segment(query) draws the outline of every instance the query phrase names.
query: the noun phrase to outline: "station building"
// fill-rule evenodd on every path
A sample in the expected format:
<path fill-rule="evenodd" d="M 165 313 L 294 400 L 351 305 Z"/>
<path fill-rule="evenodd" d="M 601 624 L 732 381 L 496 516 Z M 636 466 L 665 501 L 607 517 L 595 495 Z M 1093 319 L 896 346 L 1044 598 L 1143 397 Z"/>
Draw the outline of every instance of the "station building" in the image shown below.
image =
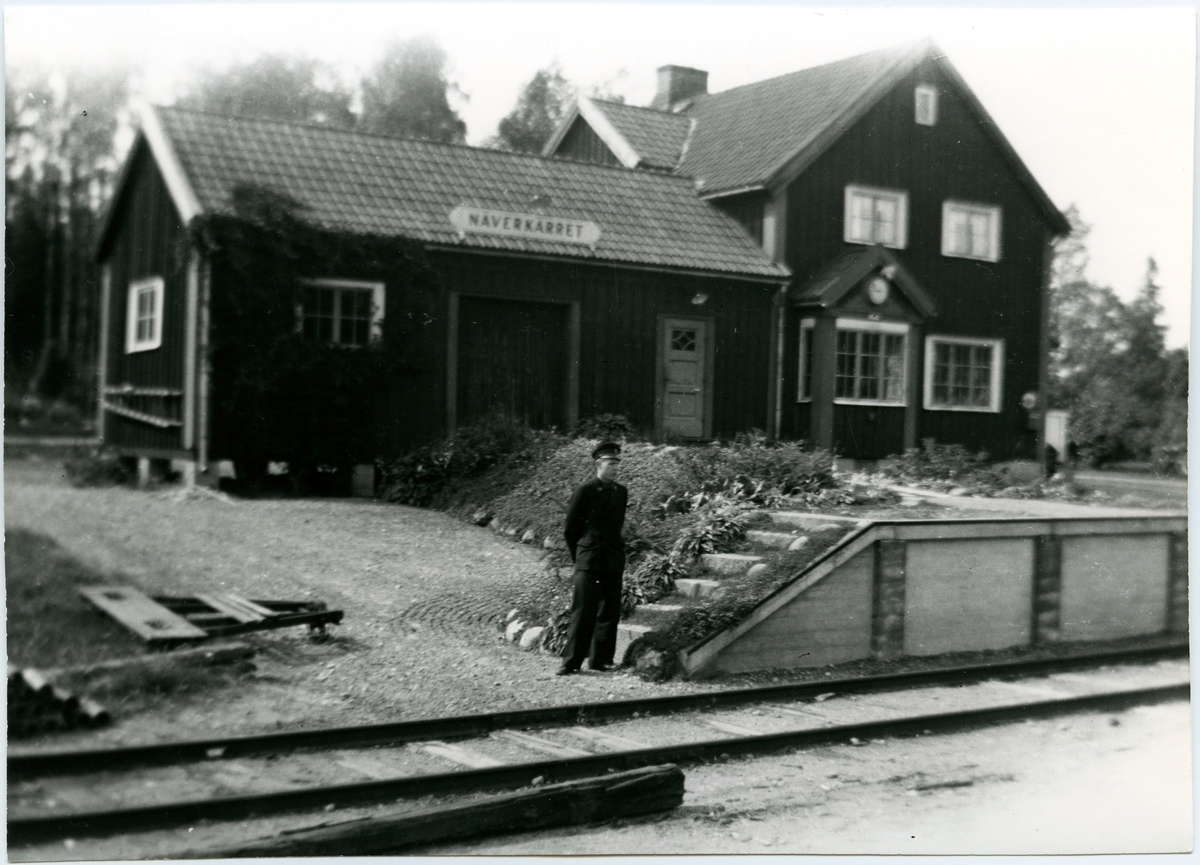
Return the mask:
<path fill-rule="evenodd" d="M 1047 283 L 1053 240 L 1070 228 L 944 55 L 928 42 L 863 55 L 719 93 L 708 94 L 706 72 L 672 65 L 659 69 L 659 93 L 647 109 L 582 97 L 539 157 L 254 119 L 220 117 L 164 107 L 147 111 L 100 236 L 96 254 L 102 267 L 101 432 L 105 443 L 132 457 L 175 460 L 210 475 L 214 462 L 238 458 L 240 435 L 255 419 L 239 414 L 210 358 L 237 286 L 221 256 L 196 238 L 197 217 L 236 216 L 247 197 L 275 195 L 296 219 L 323 236 L 419 249 L 426 280 L 396 269 L 394 255 L 342 256 L 312 262 L 280 291 L 280 331 L 353 349 L 376 340 L 405 339 L 420 358 L 381 391 L 369 450 L 356 461 L 397 453 L 500 409 L 535 426 L 569 428 L 586 416 L 623 413 L 637 427 L 681 440 L 706 440 L 758 429 L 783 439 L 803 439 L 853 459 L 883 458 L 929 437 L 1006 457 L 1035 455 L 1041 440 L 1039 394 L 1045 392 Z"/>

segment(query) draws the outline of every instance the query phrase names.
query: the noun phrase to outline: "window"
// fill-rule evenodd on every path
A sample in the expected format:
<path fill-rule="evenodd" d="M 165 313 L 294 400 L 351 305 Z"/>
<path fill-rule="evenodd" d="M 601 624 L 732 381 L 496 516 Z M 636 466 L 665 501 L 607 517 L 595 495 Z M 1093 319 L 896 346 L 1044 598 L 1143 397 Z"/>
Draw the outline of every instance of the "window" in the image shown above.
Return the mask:
<path fill-rule="evenodd" d="M 1004 356 L 1004 340 L 930 336 L 926 338 L 925 357 L 924 408 L 934 410 L 999 412 L 1002 387 L 1001 374 Z"/>
<path fill-rule="evenodd" d="M 127 316 L 126 353 L 132 353 L 156 349 L 161 347 L 164 286 L 164 281 L 160 276 L 131 282 L 128 295 Z"/>
<path fill-rule="evenodd" d="M 806 318 L 801 321 L 799 352 L 798 385 L 797 402 L 810 401 L 812 397 L 812 372 L 814 319 Z"/>
<path fill-rule="evenodd" d="M 994 262 L 1000 259 L 1000 232 L 1001 212 L 999 207 L 946 200 L 943 205 L 943 228 L 942 253 L 947 256 L 969 258 Z"/>
<path fill-rule="evenodd" d="M 845 212 L 844 241 L 851 243 L 873 244 L 877 243 L 894 248 L 905 248 L 907 240 L 907 192 L 879 189 L 852 185 L 845 188 Z"/>
<path fill-rule="evenodd" d="M 905 346 L 908 326 L 900 323 L 878 322 L 853 319 L 837 319 L 834 401 L 841 403 L 885 403 L 902 406 L 905 402 Z"/>
<path fill-rule="evenodd" d="M 931 85 L 920 85 L 915 88 L 915 122 L 920 125 L 932 126 L 936 124 L 937 116 L 937 89 Z"/>
<path fill-rule="evenodd" d="M 384 302 L 384 287 L 382 283 L 359 282 L 343 280 L 304 280 L 301 289 L 301 300 L 297 308 L 297 329 L 306 339 L 350 346 L 365 346 L 381 337 Z"/>

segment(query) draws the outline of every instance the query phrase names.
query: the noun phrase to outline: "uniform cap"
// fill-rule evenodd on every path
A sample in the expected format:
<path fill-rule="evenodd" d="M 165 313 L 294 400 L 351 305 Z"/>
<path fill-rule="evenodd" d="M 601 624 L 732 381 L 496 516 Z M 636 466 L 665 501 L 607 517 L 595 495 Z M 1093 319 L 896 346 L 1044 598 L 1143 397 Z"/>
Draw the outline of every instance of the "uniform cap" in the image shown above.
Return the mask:
<path fill-rule="evenodd" d="M 597 460 L 603 458 L 610 458 L 619 459 L 620 451 L 620 446 L 614 442 L 606 441 L 597 446 L 592 453 L 592 459 Z"/>

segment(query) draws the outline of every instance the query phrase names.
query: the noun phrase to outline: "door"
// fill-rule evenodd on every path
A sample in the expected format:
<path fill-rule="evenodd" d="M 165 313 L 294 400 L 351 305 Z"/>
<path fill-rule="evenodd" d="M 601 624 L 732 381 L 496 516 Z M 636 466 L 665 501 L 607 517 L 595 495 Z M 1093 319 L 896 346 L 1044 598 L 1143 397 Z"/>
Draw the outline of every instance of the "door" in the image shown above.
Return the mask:
<path fill-rule="evenodd" d="M 708 385 L 707 356 L 708 322 L 699 320 L 669 318 L 664 320 L 662 333 L 664 366 L 663 411 L 663 432 L 690 438 L 703 438 L 705 433 L 706 389 Z"/>
<path fill-rule="evenodd" d="M 462 297 L 459 302 L 457 389 L 457 422 L 462 426 L 495 414 L 503 414 L 536 428 L 565 427 L 567 419 L 568 361 L 568 305 L 471 297 Z"/>

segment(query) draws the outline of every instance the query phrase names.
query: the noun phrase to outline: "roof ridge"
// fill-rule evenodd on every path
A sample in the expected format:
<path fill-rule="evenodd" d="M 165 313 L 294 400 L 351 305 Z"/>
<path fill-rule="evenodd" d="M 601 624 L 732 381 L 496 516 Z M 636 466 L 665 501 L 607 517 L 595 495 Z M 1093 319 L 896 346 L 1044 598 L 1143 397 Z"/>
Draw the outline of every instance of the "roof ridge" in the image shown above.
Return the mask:
<path fill-rule="evenodd" d="M 909 53 L 915 53 L 917 49 L 925 50 L 933 45 L 932 40 L 928 38 L 922 38 L 870 51 L 796 70 L 768 78 L 740 85 L 720 91 L 696 97 L 697 101 L 719 97 L 741 90 L 775 82 L 791 77 L 810 73 L 814 71 L 876 55 L 895 54 L 897 62 Z"/>
<path fill-rule="evenodd" d="M 674 112 L 657 109 L 647 106 L 634 105 L 622 102 L 592 98 L 592 102 L 607 105 L 613 105 L 618 107 L 642 111 L 666 117 L 684 118 L 684 115 Z"/>
<path fill-rule="evenodd" d="M 374 132 L 272 118 L 222 114 L 171 105 L 167 106 L 153 106 L 155 110 L 166 110 L 178 113 L 196 115 L 221 120 L 243 123 L 261 123 L 318 132 L 424 146 L 445 148 L 505 158 L 527 159 L 546 164 L 564 163 L 582 166 L 592 169 L 666 177 L 687 182 L 686 178 L 663 172 L 634 169 L 582 160 L 556 156 L 548 157 L 535 154 L 484 147 L 463 143 L 443 142 L 427 139 L 390 135 Z"/>

